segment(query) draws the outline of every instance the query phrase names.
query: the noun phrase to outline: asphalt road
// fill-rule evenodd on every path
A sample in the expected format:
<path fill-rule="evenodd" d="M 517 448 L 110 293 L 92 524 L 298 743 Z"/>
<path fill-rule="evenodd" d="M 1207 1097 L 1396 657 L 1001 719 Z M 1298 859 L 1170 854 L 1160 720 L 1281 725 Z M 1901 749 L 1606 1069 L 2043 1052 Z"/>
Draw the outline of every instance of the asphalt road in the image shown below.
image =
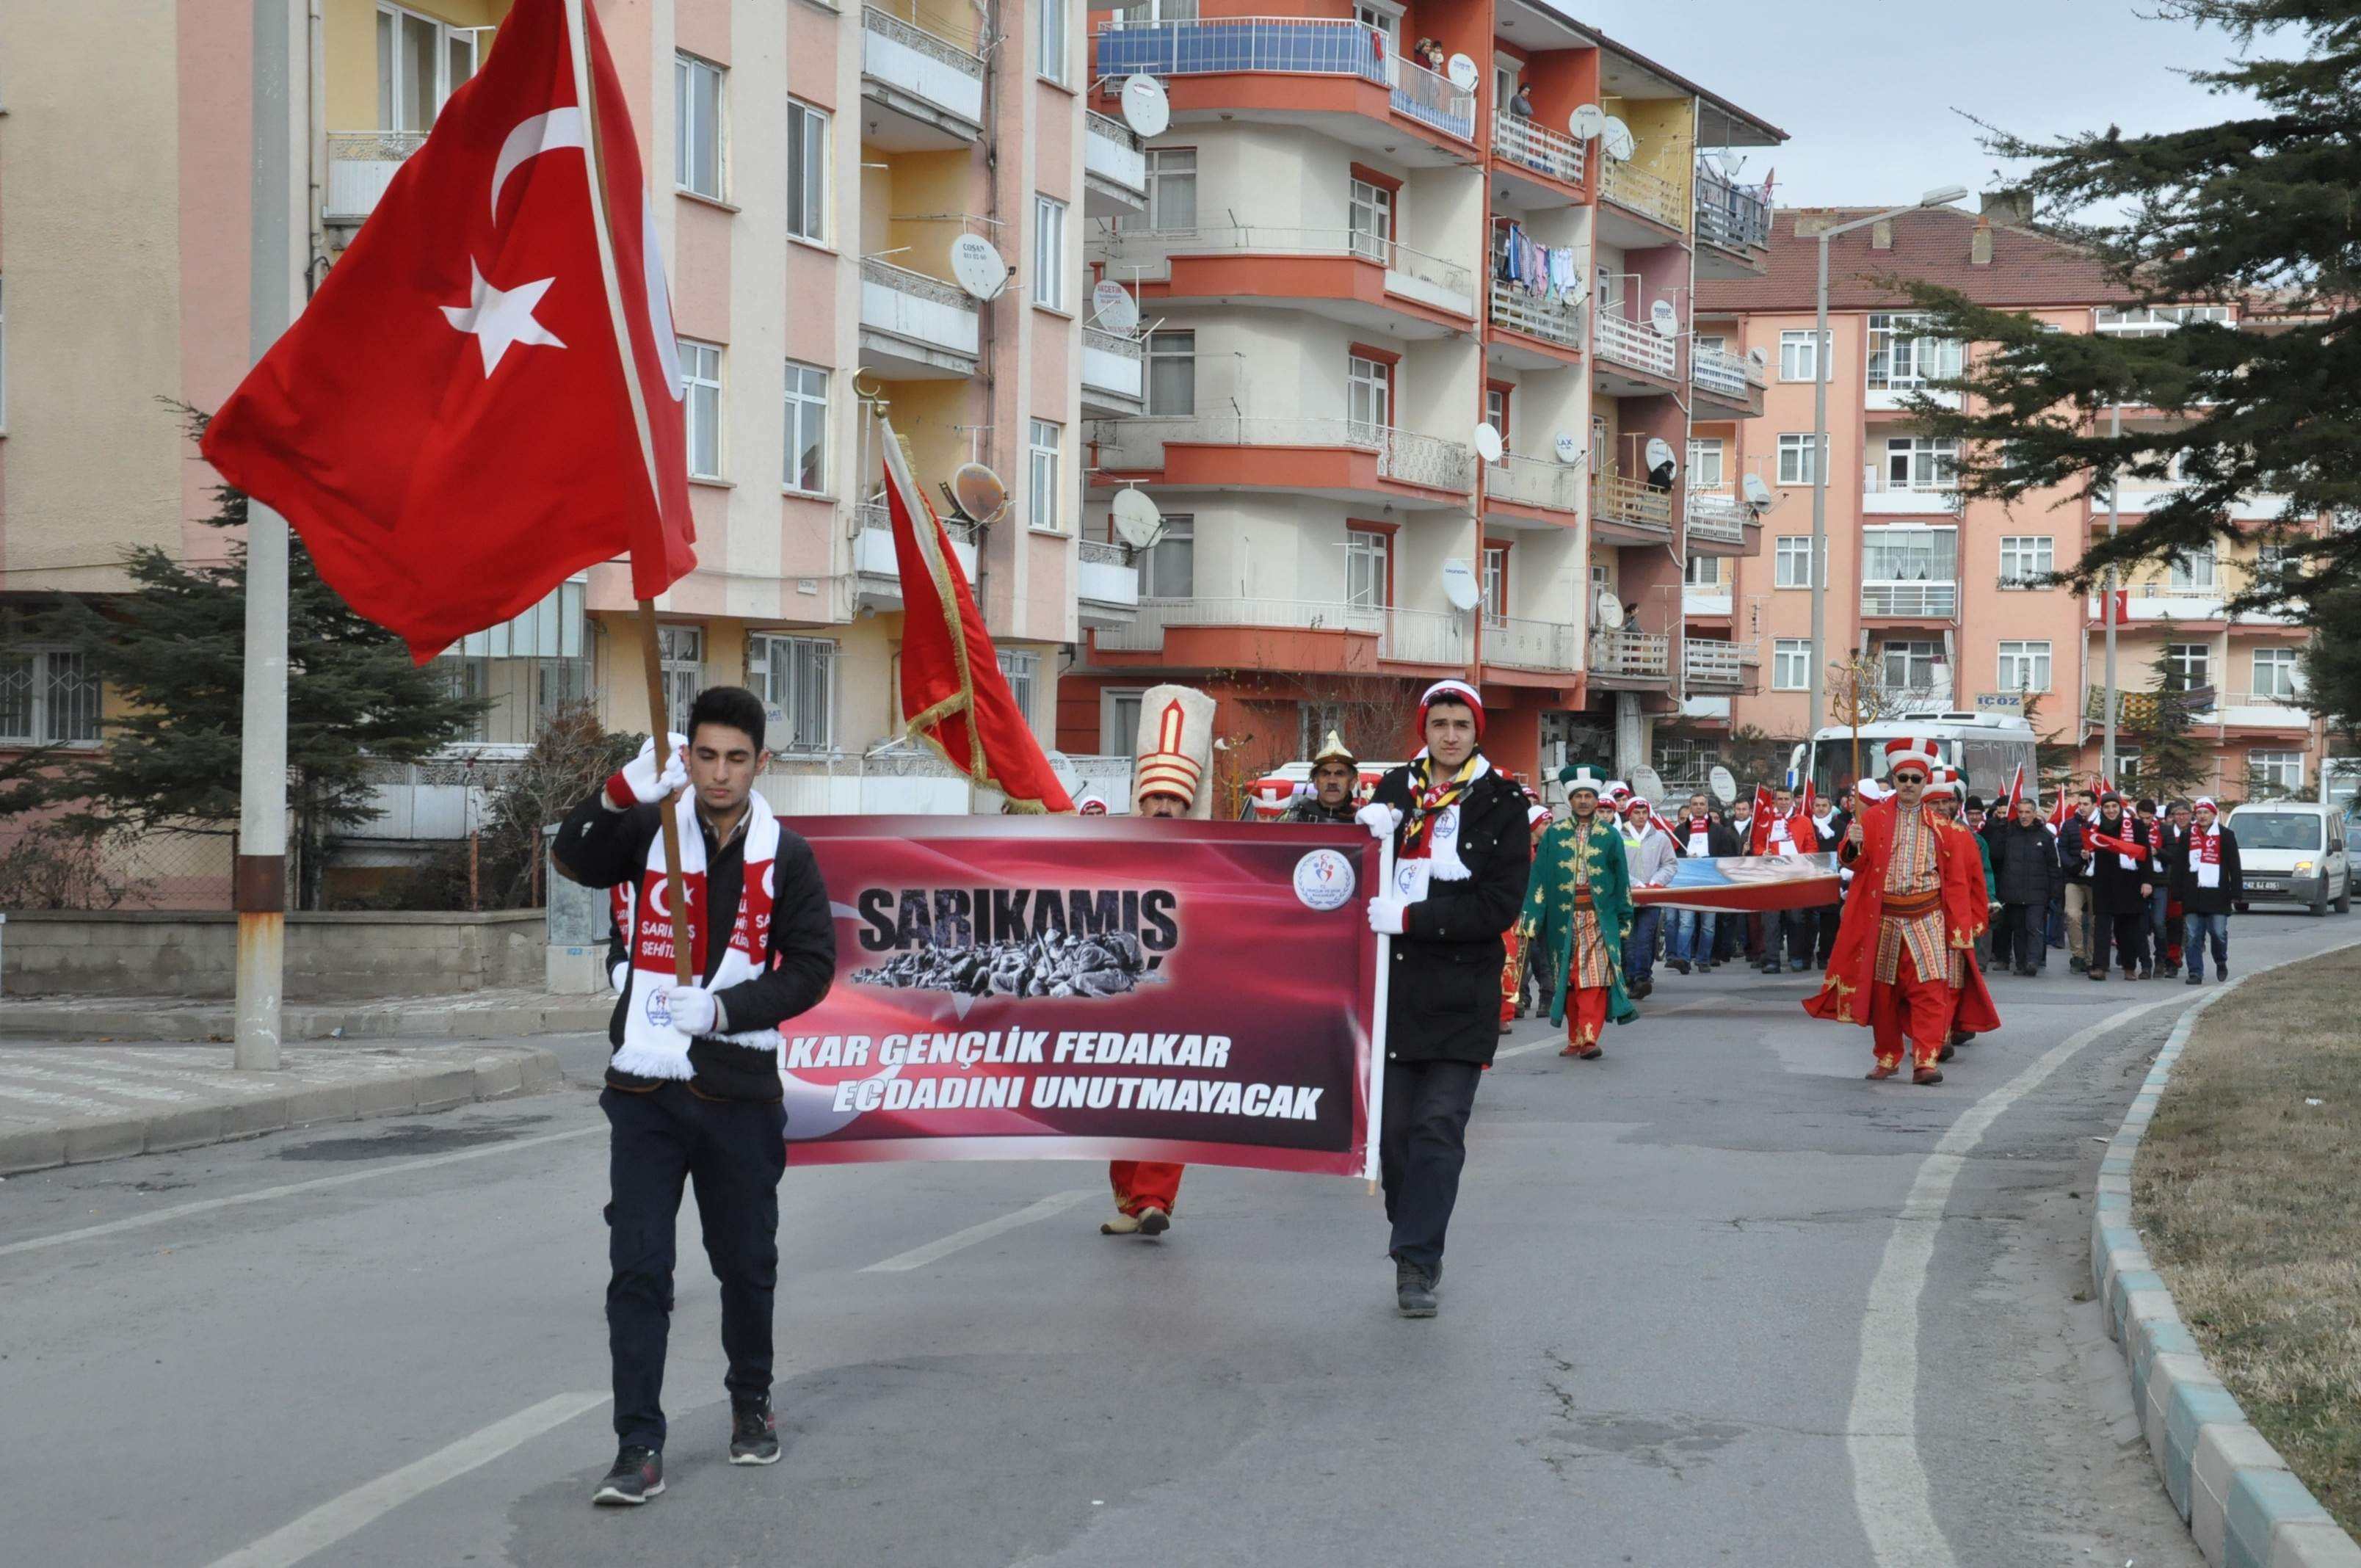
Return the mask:
<path fill-rule="evenodd" d="M 604 1395 L 604 1127 L 588 1086 L 604 1045 L 562 1041 L 576 1087 L 533 1099 L 18 1178 L 0 1186 L 0 1397 L 12 1468 L 4 1558 L 30 1564 L 997 1564 L 1590 1563 L 1783 1565 L 2198 1564 L 2130 1423 L 2123 1371 L 2087 1294 L 2088 1196 L 2101 1149 L 2179 1009 L 2202 992 L 2068 977 L 2059 960 L 2043 981 L 1995 980 L 2006 1026 L 1963 1054 L 1939 1089 L 1864 1083 L 1869 1035 L 1806 1020 L 1804 977 L 1665 975 L 1642 1022 L 1611 1033 L 1602 1062 L 1560 1061 L 1543 1025 L 1521 1025 L 1479 1097 L 1439 1320 L 1397 1318 L 1379 1206 L 1359 1183 L 1197 1168 L 1165 1240 L 1102 1239 L 1103 1168 L 1074 1163 L 791 1168 L 785 1187 L 778 1404 L 788 1454 L 773 1469 L 730 1468 L 715 1294 L 687 1222 L 671 1363 L 668 1495 L 639 1512 L 593 1510 L 587 1497 L 613 1453 Z M 2234 959 L 2249 969 L 2361 937 L 2361 923 L 2258 915 L 2235 921 Z"/>

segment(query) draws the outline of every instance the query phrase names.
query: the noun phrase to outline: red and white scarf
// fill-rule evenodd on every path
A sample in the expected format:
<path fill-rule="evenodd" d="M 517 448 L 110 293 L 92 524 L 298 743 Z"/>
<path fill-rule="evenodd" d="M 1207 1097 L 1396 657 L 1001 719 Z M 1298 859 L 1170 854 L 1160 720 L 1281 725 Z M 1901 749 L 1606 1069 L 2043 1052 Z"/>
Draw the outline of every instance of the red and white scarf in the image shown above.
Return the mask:
<path fill-rule="evenodd" d="M 2190 861 L 2198 886 L 2210 889 L 2219 888 L 2221 874 L 2221 830 L 2218 817 L 2212 828 L 2190 827 L 2188 839 Z"/>
<path fill-rule="evenodd" d="M 686 1080 L 694 1075 L 688 1058 L 689 1036 L 674 1026 L 660 997 L 675 983 L 674 908 L 682 883 L 686 883 L 692 976 L 706 974 L 709 919 L 705 842 L 691 795 L 685 791 L 674 806 L 684 862 L 679 878 L 667 876 L 663 835 L 653 837 L 635 903 L 638 911 L 632 930 L 629 1003 L 624 1013 L 624 1040 L 611 1060 L 616 1071 L 641 1077 Z M 715 992 L 755 978 L 766 964 L 780 831 L 776 819 L 761 795 L 751 795 L 742 827 L 744 864 L 739 901 L 725 950 L 707 986 Z M 774 1051 L 781 1038 L 774 1028 L 717 1036 L 750 1049 Z"/>
<path fill-rule="evenodd" d="M 1473 874 L 1457 854 L 1461 802 L 1473 783 L 1490 772 L 1488 761 L 1477 751 L 1448 780 L 1429 782 L 1429 754 L 1422 749 L 1411 765 L 1409 782 L 1412 804 L 1405 822 L 1395 868 L 1395 894 L 1408 902 L 1421 902 L 1427 896 L 1432 880 L 1466 881 Z"/>

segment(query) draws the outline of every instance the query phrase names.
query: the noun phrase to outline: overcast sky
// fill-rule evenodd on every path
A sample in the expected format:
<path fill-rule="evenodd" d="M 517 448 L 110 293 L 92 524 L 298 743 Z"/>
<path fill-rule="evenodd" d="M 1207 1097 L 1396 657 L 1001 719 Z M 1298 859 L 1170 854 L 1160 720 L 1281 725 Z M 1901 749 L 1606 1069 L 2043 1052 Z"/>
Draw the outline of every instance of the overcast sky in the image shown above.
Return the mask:
<path fill-rule="evenodd" d="M 1559 0 L 1569 13 L 1787 131 L 1791 140 L 1777 148 L 1749 150 L 1742 176 L 1752 181 L 1774 168 L 1779 205 L 1866 205 L 1911 200 L 1931 187 L 1958 182 L 1978 192 L 1994 187 L 1995 159 L 1978 143 L 1982 132 L 1957 110 L 2027 137 L 2101 129 L 2113 121 L 2131 134 L 2210 123 L 2236 112 L 2235 104 L 2175 74 L 2175 68 L 2211 68 L 2230 59 L 2233 46 L 2220 32 L 2145 18 L 2155 0 L 1975 0 L 1966 5 L 1923 0 Z M 2263 55 L 2293 53 L 2296 41 L 2262 39 L 2255 47 Z"/>

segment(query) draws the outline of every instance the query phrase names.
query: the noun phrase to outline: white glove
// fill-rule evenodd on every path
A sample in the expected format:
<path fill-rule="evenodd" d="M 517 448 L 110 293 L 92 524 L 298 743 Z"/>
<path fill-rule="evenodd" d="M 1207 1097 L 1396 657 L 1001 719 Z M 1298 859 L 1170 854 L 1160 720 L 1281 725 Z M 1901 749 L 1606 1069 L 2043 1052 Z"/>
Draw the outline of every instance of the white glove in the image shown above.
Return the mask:
<path fill-rule="evenodd" d="M 620 771 L 618 775 L 633 798 L 642 805 L 653 805 L 687 787 L 688 781 L 684 756 L 688 741 L 676 734 L 669 736 L 670 747 L 664 767 L 659 773 L 654 762 L 654 738 L 645 740 L 638 755 Z"/>
<path fill-rule="evenodd" d="M 1367 906 L 1369 926 L 1378 935 L 1401 936 L 1405 931 L 1407 900 L 1380 894 L 1372 897 Z"/>
<path fill-rule="evenodd" d="M 628 988 L 631 966 L 628 960 L 615 963 L 610 971 L 610 981 L 614 990 L 620 994 Z"/>
<path fill-rule="evenodd" d="M 663 1005 L 669 1014 L 672 1027 L 692 1036 L 707 1036 L 714 1032 L 718 1019 L 718 1009 L 714 993 L 700 986 L 675 986 L 666 987 L 663 994 Z"/>
<path fill-rule="evenodd" d="M 1383 840 L 1391 838 L 1402 822 L 1402 812 L 1398 808 L 1372 801 L 1356 813 L 1356 820 L 1368 829 L 1373 838 Z"/>

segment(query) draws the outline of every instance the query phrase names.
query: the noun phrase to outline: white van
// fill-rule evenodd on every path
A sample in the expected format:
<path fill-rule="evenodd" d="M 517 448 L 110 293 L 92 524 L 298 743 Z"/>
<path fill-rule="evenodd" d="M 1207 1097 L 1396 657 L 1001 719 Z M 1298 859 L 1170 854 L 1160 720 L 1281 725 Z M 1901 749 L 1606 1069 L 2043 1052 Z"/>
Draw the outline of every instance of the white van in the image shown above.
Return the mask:
<path fill-rule="evenodd" d="M 2345 818 L 2336 806 L 2292 801 L 2242 804 L 2230 811 L 2227 825 L 2237 838 L 2246 898 L 2236 907 L 2243 913 L 2253 905 L 2292 904 L 2307 905 L 2313 916 L 2324 915 L 2332 903 L 2339 913 L 2350 911 L 2351 871 Z"/>

